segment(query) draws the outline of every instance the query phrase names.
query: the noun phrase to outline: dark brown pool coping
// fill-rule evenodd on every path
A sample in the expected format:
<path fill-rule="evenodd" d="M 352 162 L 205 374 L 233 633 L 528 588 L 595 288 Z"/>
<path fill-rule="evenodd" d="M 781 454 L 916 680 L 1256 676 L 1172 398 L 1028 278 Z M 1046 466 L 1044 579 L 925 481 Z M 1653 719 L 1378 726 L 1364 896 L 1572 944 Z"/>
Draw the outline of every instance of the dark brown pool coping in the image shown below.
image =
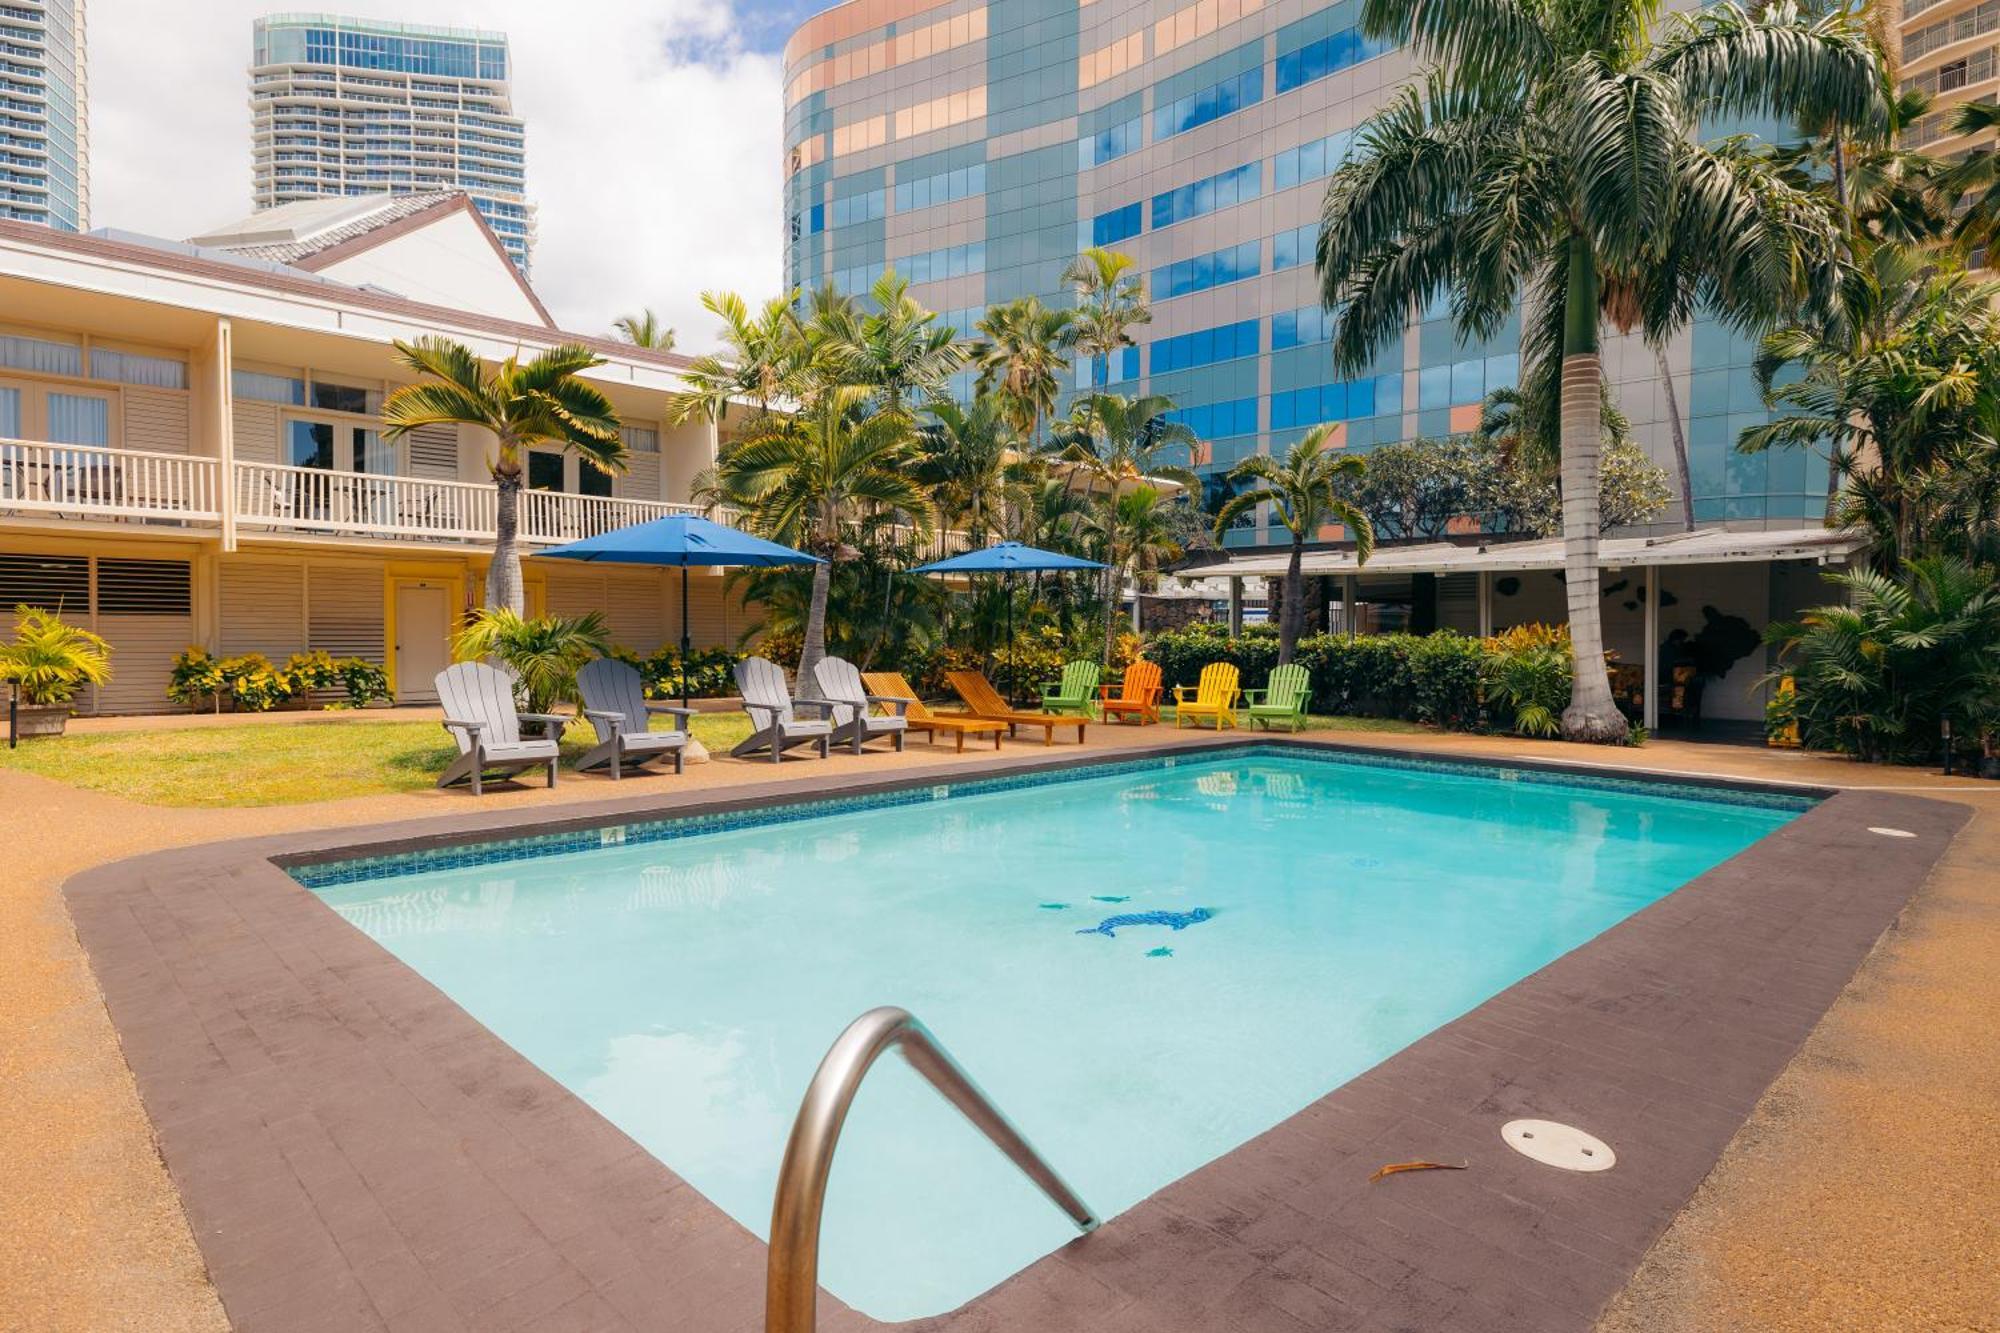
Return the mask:
<path fill-rule="evenodd" d="M 1625 1281 L 1968 817 L 1965 807 L 1879 791 L 1835 793 L 1791 824 L 952 1314 L 898 1327 L 946 1330 L 1586 1329 Z M 238 1329 L 753 1329 L 761 1323 L 764 1246 L 678 1177 L 284 873 L 272 858 L 313 860 L 337 848 L 381 850 L 535 830 L 579 827 L 1159 753 L 1140 749 L 999 758 L 987 767 L 902 769 L 882 781 L 800 778 L 679 800 L 670 786 L 545 817 L 492 813 L 229 842 L 132 859 L 74 877 L 64 891 L 224 1309 Z M 1500 1143 L 1499 1124 L 1522 1115 L 1580 1123 L 1618 1150 L 1616 1170 L 1583 1176 L 1535 1165 Z M 1377 1165 L 1414 1158 L 1470 1163 L 1471 1169 L 1366 1180 Z M 822 1329 L 885 1328 L 823 1296 Z M 1729 785 L 1621 770 L 1615 776 L 1693 785 Z"/>

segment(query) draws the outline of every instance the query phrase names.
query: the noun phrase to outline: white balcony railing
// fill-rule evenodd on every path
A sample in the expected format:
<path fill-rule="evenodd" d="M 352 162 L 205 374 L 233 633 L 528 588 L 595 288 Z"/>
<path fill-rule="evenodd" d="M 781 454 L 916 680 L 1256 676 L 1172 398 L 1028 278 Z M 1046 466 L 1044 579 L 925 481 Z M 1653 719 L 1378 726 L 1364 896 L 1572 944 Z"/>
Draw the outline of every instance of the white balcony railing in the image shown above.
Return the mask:
<path fill-rule="evenodd" d="M 235 463 L 234 503 L 239 526 L 343 535 L 469 542 L 492 539 L 495 531 L 496 492 L 492 486 L 395 476 L 338 472 L 284 465 L 240 462 Z"/>
<path fill-rule="evenodd" d="M 215 524 L 220 518 L 217 459 L 99 447 L 0 439 L 0 513 L 52 513 L 65 516 L 131 518 Z"/>
<path fill-rule="evenodd" d="M 521 493 L 519 510 L 520 534 L 522 541 L 553 544 L 575 541 L 673 514 L 698 514 L 702 511 L 693 506 L 654 501 L 578 495 L 548 491 L 528 490 Z"/>

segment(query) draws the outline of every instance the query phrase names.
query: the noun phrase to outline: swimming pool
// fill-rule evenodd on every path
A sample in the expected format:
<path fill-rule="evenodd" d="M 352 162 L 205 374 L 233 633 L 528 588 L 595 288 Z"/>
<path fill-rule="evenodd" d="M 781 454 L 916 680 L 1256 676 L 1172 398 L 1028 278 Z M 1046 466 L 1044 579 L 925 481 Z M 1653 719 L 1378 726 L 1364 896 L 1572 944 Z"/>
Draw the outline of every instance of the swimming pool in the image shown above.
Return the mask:
<path fill-rule="evenodd" d="M 888 1002 L 914 1011 L 1100 1214 L 1110 1216 L 1242 1142 L 1785 823 L 1809 803 L 1786 796 L 1730 795 L 1281 748 L 1096 766 L 865 798 L 294 869 L 323 898 L 761 1237 L 791 1116 L 825 1047 L 861 1011 Z M 823 1240 L 822 1281 L 836 1295 L 879 1319 L 903 1319 L 953 1308 L 1074 1236 L 1066 1220 L 899 1061 L 885 1061 L 862 1089 L 836 1160 Z M 1117 916 L 1168 913 L 1161 924 L 1116 925 Z"/>

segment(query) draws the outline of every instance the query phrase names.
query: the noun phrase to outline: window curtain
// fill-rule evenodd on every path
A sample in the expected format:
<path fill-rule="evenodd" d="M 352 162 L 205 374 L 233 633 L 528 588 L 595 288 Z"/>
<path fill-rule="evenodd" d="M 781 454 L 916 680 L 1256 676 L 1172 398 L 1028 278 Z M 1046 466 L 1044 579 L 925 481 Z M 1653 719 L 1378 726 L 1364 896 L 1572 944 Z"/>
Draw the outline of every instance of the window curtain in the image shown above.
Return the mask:
<path fill-rule="evenodd" d="M 9 439 L 19 439 L 21 435 L 21 397 L 19 389 L 7 388 L 0 388 L 0 438 Z"/>
<path fill-rule="evenodd" d="M 184 389 L 189 385 L 186 362 L 175 359 L 99 349 L 93 349 L 91 355 L 93 378 L 144 387 Z"/>
<path fill-rule="evenodd" d="M 80 377 L 82 373 L 82 354 L 80 345 L 9 335 L 0 335 L 0 366 L 41 373 Z"/>
<path fill-rule="evenodd" d="M 102 398 L 51 392 L 47 397 L 50 439 L 52 443 L 103 447 L 109 445 L 109 401 Z"/>
<path fill-rule="evenodd" d="M 358 452 L 363 471 L 372 475 L 385 476 L 394 475 L 396 471 L 396 449 L 394 445 L 383 440 L 377 431 L 369 430 L 356 432 L 361 438 Z"/>

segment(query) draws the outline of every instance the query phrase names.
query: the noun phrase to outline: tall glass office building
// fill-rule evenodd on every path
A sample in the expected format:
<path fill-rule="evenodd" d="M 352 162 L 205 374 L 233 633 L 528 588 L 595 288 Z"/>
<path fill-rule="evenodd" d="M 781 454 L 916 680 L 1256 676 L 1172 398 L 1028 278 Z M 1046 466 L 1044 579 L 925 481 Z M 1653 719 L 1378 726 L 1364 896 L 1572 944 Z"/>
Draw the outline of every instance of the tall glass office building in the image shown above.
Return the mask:
<path fill-rule="evenodd" d="M 1168 393 L 1205 443 L 1194 463 L 1213 476 L 1255 450 L 1282 452 L 1311 424 L 1341 421 L 1349 448 L 1470 428 L 1484 394 L 1517 379 L 1516 327 L 1475 346 L 1459 343 L 1442 309 L 1429 311 L 1361 377 L 1333 377 L 1312 265 L 1318 211 L 1326 179 L 1348 152 L 1353 130 L 1414 67 L 1407 54 L 1362 37 L 1357 0 L 1326 5 L 1310 0 L 853 0 L 806 21 L 785 48 L 786 282 L 863 292 L 887 263 L 918 284 L 916 294 L 966 332 L 986 305 L 1032 293 L 1053 304 L 1066 300 L 1058 275 L 1080 248 L 1105 244 L 1131 254 L 1148 276 L 1156 319 L 1111 366 L 1078 371 L 1119 391 Z M 1739 429 L 1764 418 L 1747 366 L 1753 349 L 1715 325 L 1699 322 L 1666 355 L 1683 410 L 1697 519 L 1793 527 L 1824 512 L 1826 467 L 1795 451 L 1743 457 L 1730 448 Z M 1673 471 L 1665 392 L 1654 354 L 1635 340 L 1611 339 L 1605 353 L 1624 410 L 1653 457 Z M 1233 536 L 1242 545 L 1279 540 L 1275 531 L 1251 527 Z"/>
<path fill-rule="evenodd" d="M 0 217 L 38 223 L 75 233 L 89 226 L 87 96 L 84 0 L 0 0 Z"/>
<path fill-rule="evenodd" d="M 512 110 L 509 47 L 505 34 L 315 15 L 277 15 L 254 23 L 252 69 L 254 203 L 258 209 L 328 195 L 466 191 L 516 264 L 527 272 L 535 236 L 535 208 L 526 199 L 524 123 Z"/>

